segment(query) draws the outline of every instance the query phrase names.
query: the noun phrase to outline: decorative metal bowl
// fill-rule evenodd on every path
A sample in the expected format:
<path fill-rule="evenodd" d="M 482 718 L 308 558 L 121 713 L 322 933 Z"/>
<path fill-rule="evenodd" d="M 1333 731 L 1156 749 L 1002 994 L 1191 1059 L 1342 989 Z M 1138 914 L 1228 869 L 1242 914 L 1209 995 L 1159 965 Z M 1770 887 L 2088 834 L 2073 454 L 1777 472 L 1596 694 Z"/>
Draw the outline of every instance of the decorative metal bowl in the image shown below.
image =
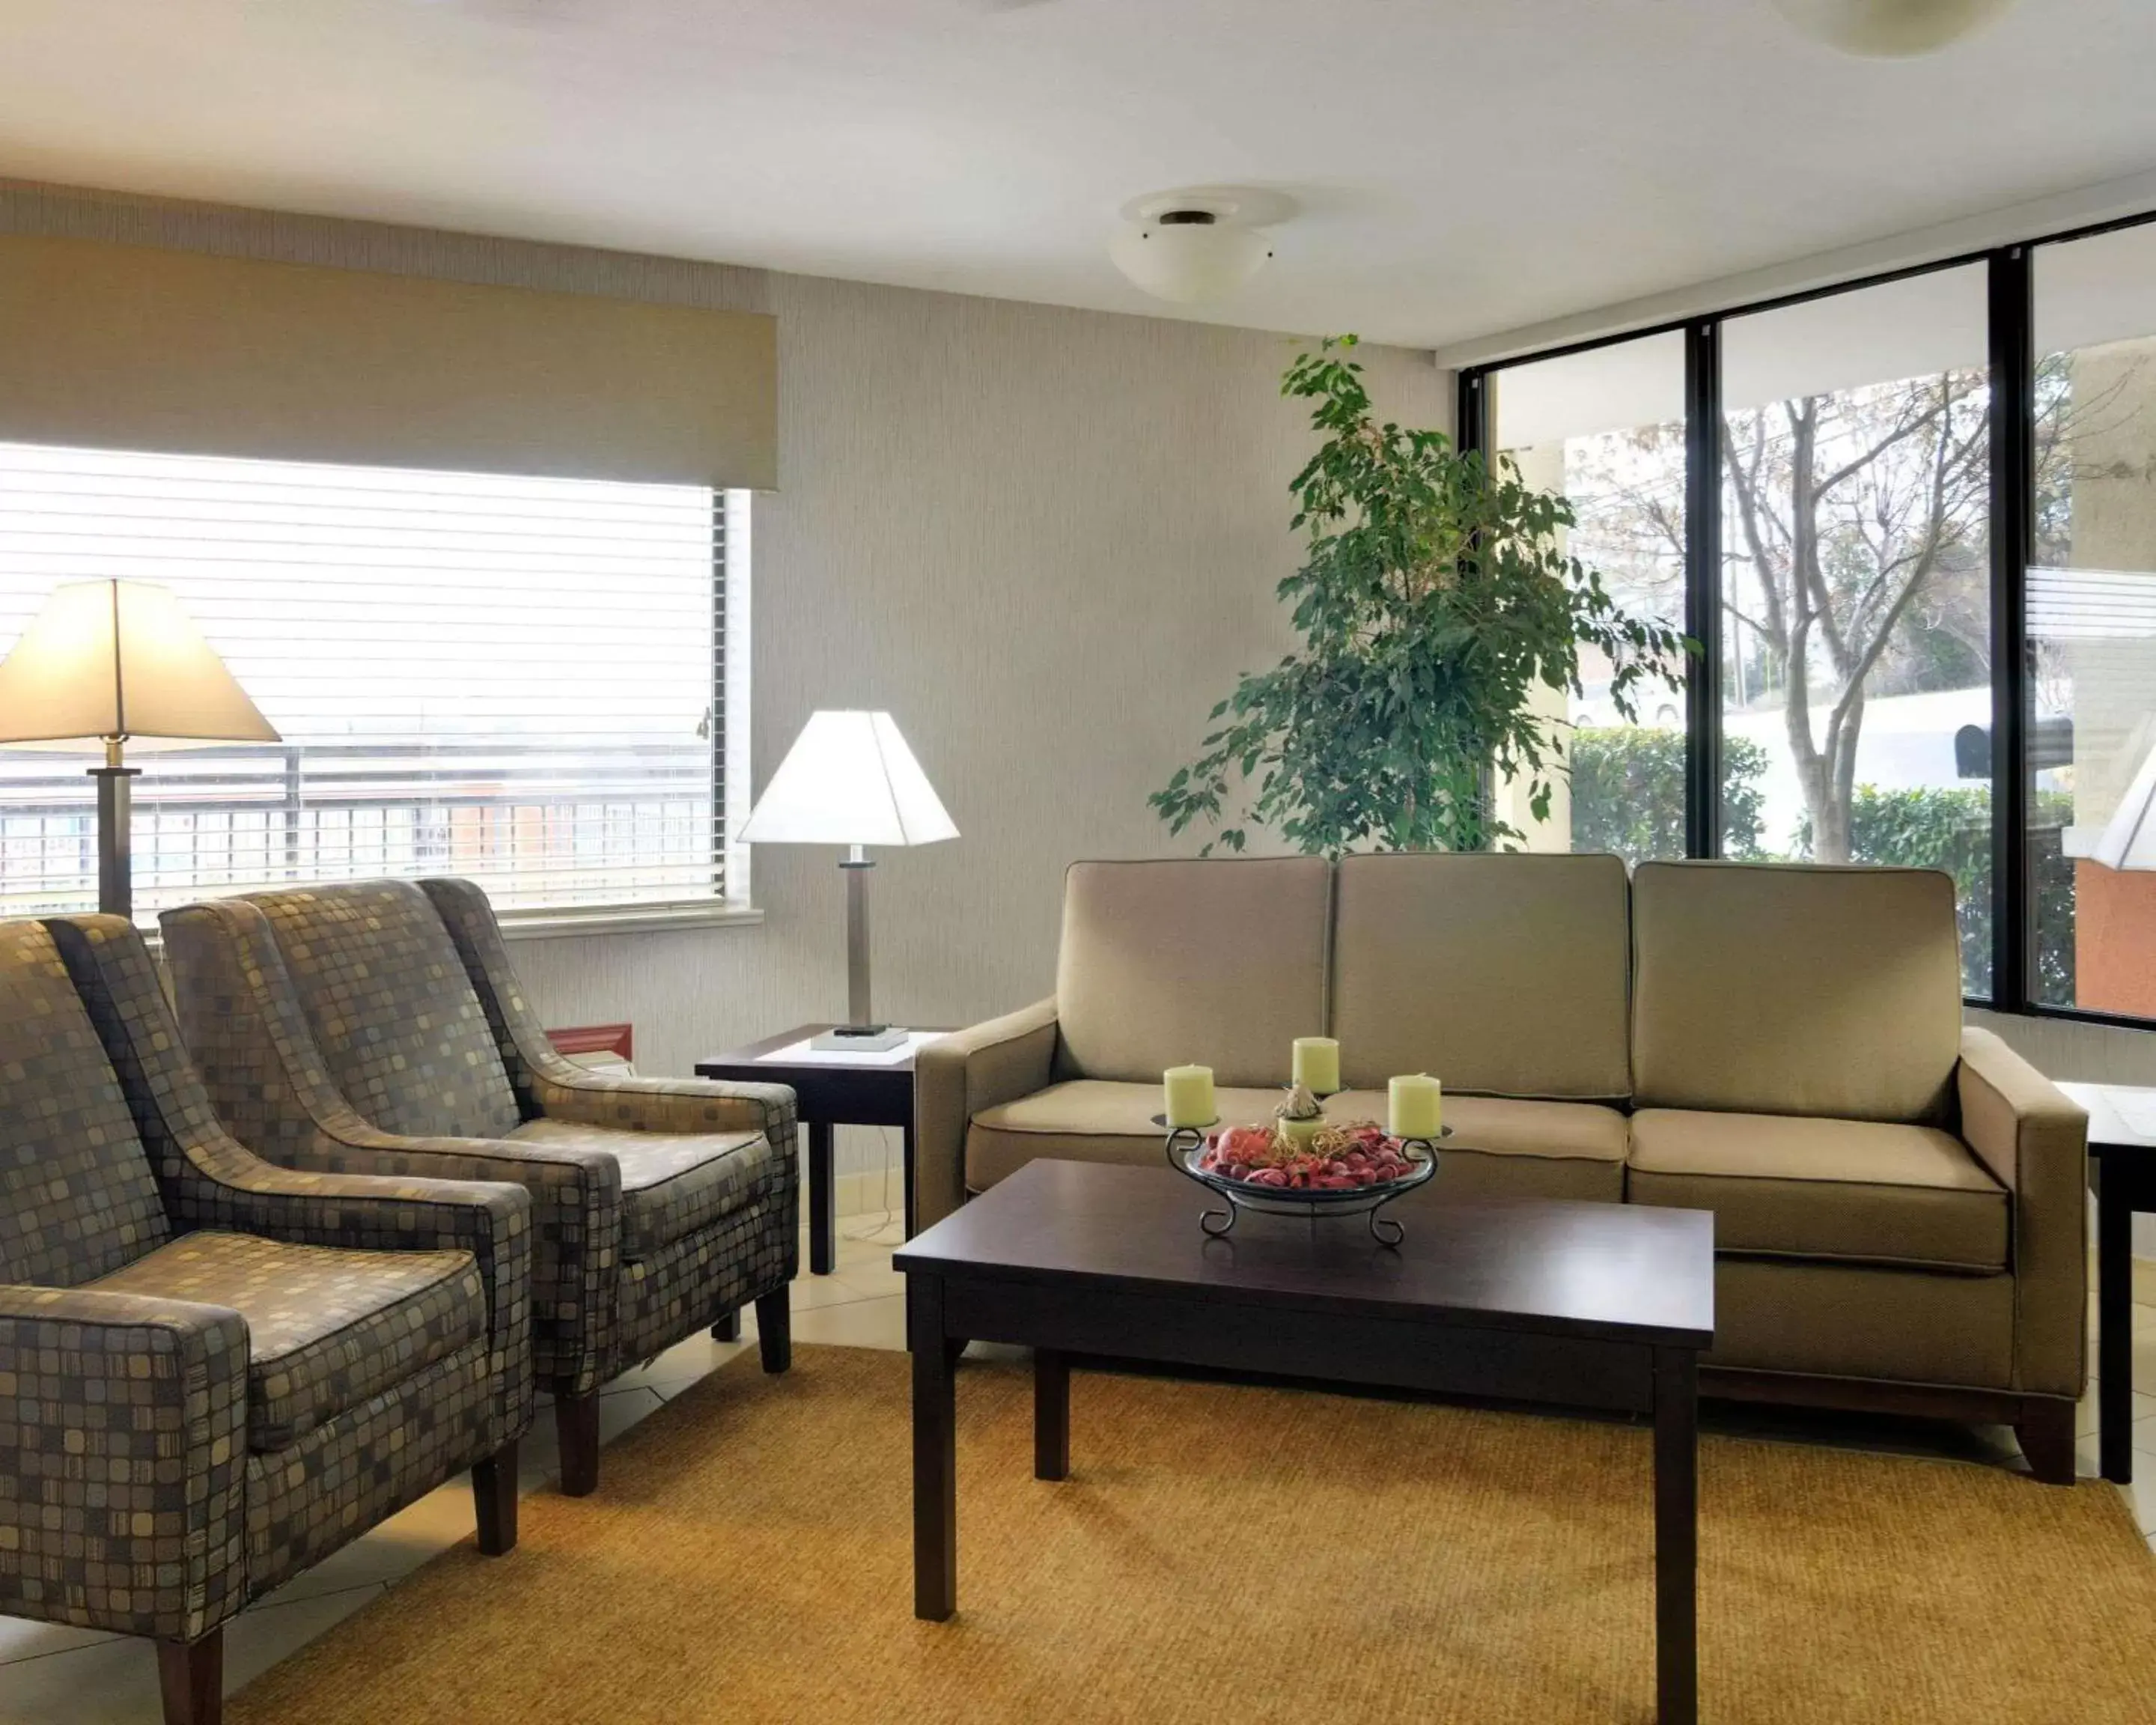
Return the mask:
<path fill-rule="evenodd" d="M 1223 1237 L 1233 1229 L 1241 1211 L 1307 1219 L 1313 1228 L 1321 1217 L 1367 1216 L 1370 1234 L 1385 1245 L 1397 1245 L 1404 1235 L 1399 1222 L 1378 1214 L 1386 1206 L 1431 1179 L 1437 1170 L 1437 1141 L 1416 1137 L 1400 1141 L 1402 1154 L 1415 1167 L 1409 1174 L 1388 1181 L 1343 1189 L 1299 1189 L 1258 1185 L 1200 1167 L 1200 1161 L 1209 1147 L 1206 1135 L 1218 1122 L 1206 1127 L 1168 1128 L 1164 1151 L 1170 1165 L 1209 1192 L 1227 1200 L 1228 1209 L 1202 1211 L 1199 1226 L 1209 1237 Z M 1440 1127 L 1440 1140 L 1453 1134 L 1450 1126 Z M 1155 1117 L 1155 1123 L 1166 1128 L 1165 1117 Z"/>

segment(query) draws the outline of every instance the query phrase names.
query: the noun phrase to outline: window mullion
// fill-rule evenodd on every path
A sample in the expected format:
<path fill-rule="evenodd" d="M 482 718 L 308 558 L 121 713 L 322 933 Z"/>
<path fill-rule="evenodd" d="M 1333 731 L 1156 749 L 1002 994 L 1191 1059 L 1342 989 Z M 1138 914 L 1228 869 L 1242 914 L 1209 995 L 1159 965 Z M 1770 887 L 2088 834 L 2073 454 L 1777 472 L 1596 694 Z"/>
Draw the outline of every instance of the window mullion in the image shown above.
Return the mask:
<path fill-rule="evenodd" d="M 2029 897 L 2029 778 L 2025 740 L 2030 686 L 2026 609 L 2028 571 L 2033 551 L 2035 367 L 2030 252 L 2019 245 L 1994 251 L 1987 258 L 1990 400 L 1990 644 L 1992 666 L 1992 1004 L 2006 1010 L 2025 1011 L 2030 1004 L 2029 952 L 2033 922 Z"/>
<path fill-rule="evenodd" d="M 1688 857 L 1716 857 L 1722 845 L 1722 562 L 1721 543 L 1722 387 L 1719 322 L 1704 319 L 1685 331 L 1686 439 L 1686 632 L 1701 644 L 1699 655 L 1690 665 L 1686 682 L 1686 828 Z"/>

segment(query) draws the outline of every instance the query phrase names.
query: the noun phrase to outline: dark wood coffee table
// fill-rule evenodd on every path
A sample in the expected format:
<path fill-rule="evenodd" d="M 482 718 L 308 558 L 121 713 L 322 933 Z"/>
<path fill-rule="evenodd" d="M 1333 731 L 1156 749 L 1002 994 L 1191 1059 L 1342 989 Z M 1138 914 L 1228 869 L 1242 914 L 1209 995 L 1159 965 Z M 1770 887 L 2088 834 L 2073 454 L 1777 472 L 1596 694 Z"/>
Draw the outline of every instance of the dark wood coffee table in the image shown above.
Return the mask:
<path fill-rule="evenodd" d="M 1696 1718 L 1697 1372 L 1713 1329 L 1712 1217 L 1703 1212 L 1587 1202 L 1419 1206 L 1398 1248 L 1378 1245 L 1359 1223 L 1249 1217 L 1230 1238 L 1208 1240 L 1197 1225 L 1204 1194 L 1170 1169 L 1034 1161 L 901 1248 L 893 1263 L 906 1275 L 913 1408 L 916 1616 L 939 1621 L 957 1604 L 954 1365 L 968 1340 L 1014 1343 L 1035 1349 L 1035 1475 L 1061 1480 L 1069 1471 L 1069 1368 L 1073 1354 L 1652 1415 L 1659 1716 L 1664 1725 L 1687 1725 Z"/>

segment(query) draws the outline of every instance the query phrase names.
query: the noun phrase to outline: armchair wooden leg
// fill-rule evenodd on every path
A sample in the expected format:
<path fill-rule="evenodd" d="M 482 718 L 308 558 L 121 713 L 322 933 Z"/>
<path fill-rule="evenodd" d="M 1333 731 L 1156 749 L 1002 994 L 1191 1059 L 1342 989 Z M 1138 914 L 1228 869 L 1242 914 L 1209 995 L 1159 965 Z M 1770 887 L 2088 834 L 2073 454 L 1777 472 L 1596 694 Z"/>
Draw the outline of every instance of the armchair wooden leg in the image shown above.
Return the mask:
<path fill-rule="evenodd" d="M 2061 1398 L 2031 1398 L 2025 1399 L 2015 1430 L 2034 1477 L 2047 1484 L 2071 1486 L 2076 1482 L 2076 1404 Z"/>
<path fill-rule="evenodd" d="M 767 1373 L 783 1373 L 790 1368 L 791 1354 L 789 1291 L 783 1286 L 774 1293 L 762 1296 L 755 1302 L 762 1369 Z"/>
<path fill-rule="evenodd" d="M 728 1313 L 713 1326 L 711 1333 L 714 1340 L 727 1343 L 738 1343 L 742 1337 L 742 1322 L 739 1309 Z"/>
<path fill-rule="evenodd" d="M 554 1404 L 561 1467 L 561 1491 L 567 1497 L 588 1496 L 598 1487 L 599 1470 L 599 1397 L 596 1391 L 580 1396 L 557 1395 Z"/>
<path fill-rule="evenodd" d="M 164 1725 L 221 1725 L 223 1695 L 223 1625 L 193 1643 L 157 1642 L 157 1645 Z"/>
<path fill-rule="evenodd" d="M 491 1455 L 475 1464 L 471 1471 L 479 1549 L 487 1556 L 503 1556 L 514 1548 L 518 1537 L 518 1443 L 513 1438 Z"/>

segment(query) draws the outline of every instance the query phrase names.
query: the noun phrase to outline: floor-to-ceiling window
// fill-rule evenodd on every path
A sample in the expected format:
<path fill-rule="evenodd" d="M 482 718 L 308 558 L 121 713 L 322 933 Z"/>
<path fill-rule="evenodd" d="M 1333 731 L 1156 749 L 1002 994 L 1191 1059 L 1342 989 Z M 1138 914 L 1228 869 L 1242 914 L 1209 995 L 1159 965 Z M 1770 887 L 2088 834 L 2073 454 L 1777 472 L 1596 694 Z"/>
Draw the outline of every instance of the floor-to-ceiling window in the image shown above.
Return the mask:
<path fill-rule="evenodd" d="M 2156 227 L 2143 227 L 2035 249 L 2034 258 L 2035 475 L 2035 542 L 2028 578 L 2030 823 L 2027 840 L 2035 940 L 2030 992 L 2041 1004 L 2156 1019 Z"/>
<path fill-rule="evenodd" d="M 1987 732 L 1991 716 L 1989 437 L 1986 278 L 1981 266 L 1932 273 L 1727 321 L 1722 328 L 1722 763 L 1726 798 L 1758 809 L 1756 836 L 1724 831 L 1723 853 L 1945 868 L 1959 886 L 1965 992 L 1988 997 L 1991 961 L 1991 817 L 1989 752 L 1956 747 L 1964 732 Z"/>
<path fill-rule="evenodd" d="M 1966 994 L 2005 1009 L 2156 1023 L 2156 214 L 1783 300 L 1707 312 L 1674 327 L 1468 369 L 1461 377 L 1462 436 L 1516 461 L 1527 481 L 1564 492 L 1578 516 L 1566 548 L 1598 568 L 1629 606 L 1688 624 L 1707 644 L 1687 695 L 1650 695 L 1636 725 L 1598 706 L 1598 666 L 1560 715 L 1573 729 L 1569 791 L 1532 840 L 1540 848 L 1938 867 L 1956 880 Z"/>
<path fill-rule="evenodd" d="M 1567 496 L 1577 517 L 1563 549 L 1599 572 L 1618 602 L 1634 612 L 1681 625 L 1684 607 L 1686 459 L 1684 344 L 1681 335 L 1662 334 L 1510 368 L 1495 379 L 1492 441 L 1530 485 Z M 1522 787 L 1499 787 L 1519 804 L 1505 811 L 1532 850 L 1613 851 L 1631 860 L 1685 855 L 1685 703 L 1681 689 L 1655 684 L 1635 693 L 1635 720 L 1620 711 L 1609 692 L 1613 667 L 1589 649 L 1580 665 L 1581 694 L 1543 691 L 1548 713 L 1563 724 L 1568 771 L 1545 821 L 1532 819 Z"/>

